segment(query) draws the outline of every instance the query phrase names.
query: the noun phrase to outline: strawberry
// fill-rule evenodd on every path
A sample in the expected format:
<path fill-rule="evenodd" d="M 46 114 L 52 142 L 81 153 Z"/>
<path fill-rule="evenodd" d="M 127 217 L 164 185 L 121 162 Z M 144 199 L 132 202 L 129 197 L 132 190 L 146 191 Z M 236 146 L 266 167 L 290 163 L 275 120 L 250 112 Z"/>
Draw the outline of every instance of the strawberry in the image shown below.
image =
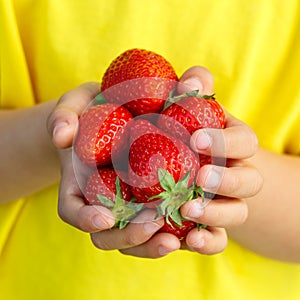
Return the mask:
<path fill-rule="evenodd" d="M 185 94 L 173 97 L 167 100 L 174 103 L 169 106 L 162 112 L 158 118 L 157 126 L 166 132 L 175 137 L 182 140 L 185 144 L 189 144 L 190 137 L 196 130 L 204 128 L 224 128 L 226 124 L 225 119 L 225 113 L 220 105 L 213 96 L 203 95 L 199 95 L 197 91 L 192 91 Z M 213 158 L 199 153 L 200 166 L 213 163 Z"/>
<path fill-rule="evenodd" d="M 199 166 L 199 162 L 195 153 L 179 140 L 173 138 L 163 132 L 148 121 L 144 120 L 136 120 L 134 124 L 131 128 L 131 145 L 129 151 L 129 181 L 132 187 L 132 191 L 138 202 L 148 203 L 157 199 L 154 196 L 159 194 L 164 191 L 159 179 L 158 169 L 166 170 L 169 173 L 173 181 L 177 182 L 190 172 L 190 176 L 188 185 L 192 185 Z"/>
<path fill-rule="evenodd" d="M 201 187 L 195 187 L 194 182 L 195 176 L 199 168 L 199 164 L 197 155 L 181 141 L 163 132 L 148 121 L 144 120 L 135 120 L 134 124 L 131 128 L 129 158 L 129 181 L 132 192 L 137 199 L 137 202 L 141 202 L 150 207 L 156 206 L 158 214 L 165 217 L 165 224 L 158 232 L 167 232 L 176 235 L 179 239 L 183 239 L 190 230 L 195 227 L 201 225 L 183 219 L 180 213 L 180 207 L 186 202 L 201 197 L 204 199 L 204 193 Z"/>
<path fill-rule="evenodd" d="M 89 177 L 86 185 L 85 192 L 85 196 L 86 204 L 95 205 L 102 205 L 110 208 L 116 219 L 116 223 L 115 226 L 121 229 L 125 227 L 131 218 L 135 216 L 137 212 L 138 212 L 143 208 L 143 204 L 137 204 L 133 203 L 134 199 L 131 192 L 130 187 L 127 183 L 120 179 L 115 170 L 111 168 L 100 168 L 92 173 Z M 122 174 L 121 177 L 125 179 L 125 174 Z"/>
<path fill-rule="evenodd" d="M 199 231 L 202 228 L 206 228 L 207 226 L 203 224 L 199 224 L 192 221 L 184 220 L 181 221 L 181 225 L 176 224 L 172 219 L 168 222 L 165 220 L 164 226 L 159 229 L 158 233 L 163 233 L 161 232 L 169 233 L 174 235 L 181 240 L 183 240 L 189 232 L 190 231 L 194 228 L 198 228 Z"/>
<path fill-rule="evenodd" d="M 111 153 L 114 143 L 118 142 L 118 148 L 121 153 L 123 145 L 126 141 L 126 136 L 122 136 L 122 128 L 133 118 L 130 112 L 125 107 L 110 103 L 104 103 L 104 104 L 92 106 L 80 116 L 78 132 L 75 141 L 75 151 L 80 159 L 88 166 L 106 166 L 112 163 Z"/>
<path fill-rule="evenodd" d="M 204 128 L 224 128 L 226 124 L 225 119 L 225 113 L 220 105 L 213 96 L 199 95 L 197 90 L 175 97 L 169 99 L 170 102 L 175 102 L 166 108 L 161 114 L 158 119 L 158 127 L 164 131 L 177 138 L 181 139 L 184 143 L 189 144 L 190 137 L 196 130 Z M 192 97 L 188 95 L 194 95 Z"/>
<path fill-rule="evenodd" d="M 85 192 L 86 203 L 92 205 L 101 205 L 97 195 L 101 195 L 113 201 L 115 200 L 116 190 L 116 183 L 117 175 L 116 171 L 111 168 L 99 168 L 92 173 L 89 177 L 87 181 Z M 131 191 L 130 186 L 120 179 L 120 188 L 122 197 L 126 202 L 130 201 L 133 196 Z M 123 179 L 125 175 L 122 174 Z"/>
<path fill-rule="evenodd" d="M 173 221 L 171 219 L 169 223 L 165 221 L 164 226 L 159 229 L 158 233 L 163 233 L 161 232 L 170 233 L 174 235 L 181 240 L 185 238 L 189 231 L 196 227 L 197 225 L 195 222 L 191 221 L 182 221 L 182 225 L 180 226 L 178 225 Z"/>
<path fill-rule="evenodd" d="M 162 110 L 169 93 L 175 86 L 178 78 L 171 64 L 164 58 L 160 55 L 153 52 L 142 49 L 131 49 L 126 51 L 113 60 L 104 74 L 102 81 L 101 90 L 106 99 L 110 102 L 121 104 L 125 106 L 134 116 L 150 113 L 157 113 Z"/>

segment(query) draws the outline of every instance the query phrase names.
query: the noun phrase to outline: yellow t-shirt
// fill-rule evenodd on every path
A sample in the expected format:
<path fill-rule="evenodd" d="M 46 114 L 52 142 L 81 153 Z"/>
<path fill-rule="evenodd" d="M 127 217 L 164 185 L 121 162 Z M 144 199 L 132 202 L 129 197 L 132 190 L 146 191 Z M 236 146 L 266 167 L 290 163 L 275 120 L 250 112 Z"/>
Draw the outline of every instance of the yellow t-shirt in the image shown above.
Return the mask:
<path fill-rule="evenodd" d="M 252 126 L 258 135 L 261 145 L 276 152 L 300 153 L 300 26 L 300 8 L 297 0 L 282 1 L 240 0 L 221 1 L 167 0 L 119 0 L 102 1 L 96 0 L 2 0 L 0 4 L 1 40 L 1 91 L 0 106 L 8 108 L 26 107 L 54 98 L 83 82 L 101 79 L 104 70 L 115 56 L 130 48 L 136 47 L 149 49 L 161 54 L 171 62 L 179 75 L 190 66 L 198 64 L 206 66 L 214 74 L 217 99 L 232 113 Z M 62 222 L 57 215 L 57 184 L 31 196 L 8 203 L 0 205 L 0 298 L 6 300 L 37 299 L 88 300 L 101 299 L 174 299 L 223 300 L 300 299 L 300 266 L 270 260 L 257 255 L 231 241 L 223 253 L 212 256 L 205 256 L 181 250 L 157 261 L 124 256 L 117 251 L 100 251 L 93 246 L 88 235 Z"/>

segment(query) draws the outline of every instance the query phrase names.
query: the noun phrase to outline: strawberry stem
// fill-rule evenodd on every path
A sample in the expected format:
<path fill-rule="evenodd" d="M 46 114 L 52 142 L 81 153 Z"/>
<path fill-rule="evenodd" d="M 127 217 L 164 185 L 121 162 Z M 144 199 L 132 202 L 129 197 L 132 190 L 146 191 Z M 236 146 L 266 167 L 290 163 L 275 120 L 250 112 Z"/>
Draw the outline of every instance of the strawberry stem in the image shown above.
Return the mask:
<path fill-rule="evenodd" d="M 213 99 L 215 95 L 216 94 L 207 95 L 203 95 L 199 93 L 199 90 L 193 90 L 188 92 L 175 96 L 173 91 L 171 91 L 168 98 L 166 99 L 165 104 L 163 110 L 164 110 L 174 103 L 178 102 L 179 101 L 184 98 L 190 97 L 194 97 L 206 99 L 206 100 Z"/>
<path fill-rule="evenodd" d="M 158 195 L 154 196 L 148 199 L 150 200 L 153 198 L 159 198 L 163 200 L 157 208 L 158 216 L 165 216 L 166 221 L 169 225 L 173 227 L 170 218 L 177 226 L 182 226 L 182 221 L 184 220 L 180 213 L 180 207 L 185 203 L 193 199 L 196 199 L 200 196 L 204 202 L 204 192 L 201 187 L 193 185 L 189 188 L 188 184 L 190 176 L 190 171 L 186 173 L 184 177 L 176 183 L 172 175 L 166 170 L 162 169 L 158 169 L 158 175 L 159 181 L 162 187 L 165 191 L 162 192 Z"/>
<path fill-rule="evenodd" d="M 98 194 L 97 197 L 101 204 L 111 209 L 112 212 L 116 219 L 114 227 L 118 227 L 119 229 L 123 229 L 136 214 L 143 209 L 144 206 L 143 203 L 135 203 L 133 202 L 137 199 L 133 198 L 132 197 L 131 201 L 126 203 L 122 196 L 119 178 L 117 176 L 116 181 L 116 190 L 115 201 L 113 201 L 105 196 L 101 195 Z"/>

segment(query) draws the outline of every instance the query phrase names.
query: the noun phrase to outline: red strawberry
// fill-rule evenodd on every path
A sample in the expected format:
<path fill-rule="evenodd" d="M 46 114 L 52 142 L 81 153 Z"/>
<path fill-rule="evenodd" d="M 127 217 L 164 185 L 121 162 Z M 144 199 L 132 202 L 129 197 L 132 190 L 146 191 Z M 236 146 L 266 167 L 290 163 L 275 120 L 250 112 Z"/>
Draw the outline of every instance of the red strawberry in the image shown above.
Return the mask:
<path fill-rule="evenodd" d="M 190 137 L 196 130 L 204 128 L 224 128 L 226 124 L 225 119 L 225 113 L 220 105 L 213 96 L 203 95 L 205 96 L 198 95 L 198 91 L 193 91 L 183 95 L 168 99 L 172 102 L 175 102 L 165 109 L 158 118 L 157 126 L 164 131 L 177 138 L 182 140 L 185 144 L 189 144 Z M 212 157 L 200 154 L 199 155 L 200 166 L 213 163 Z M 185 95 L 190 95 L 195 93 L 195 96 L 190 97 Z"/>
<path fill-rule="evenodd" d="M 75 150 L 79 158 L 86 164 L 90 166 L 106 166 L 112 163 L 111 154 L 112 147 L 117 140 L 118 142 L 118 147 L 122 152 L 122 145 L 126 142 L 126 137 L 122 137 L 122 128 L 133 118 L 130 112 L 125 108 L 116 104 L 107 103 L 93 106 L 81 115 L 79 122 L 79 129 L 75 141 Z M 122 138 L 121 142 L 118 140 Z"/>
<path fill-rule="evenodd" d="M 157 113 L 162 110 L 169 93 L 175 86 L 178 78 L 173 68 L 169 62 L 161 56 L 151 51 L 140 49 L 131 49 L 126 51 L 114 59 L 106 71 L 102 79 L 102 85 L 101 89 L 106 99 L 110 102 L 121 104 L 127 107 L 134 116 L 149 113 Z"/>
<path fill-rule="evenodd" d="M 110 208 L 116 219 L 116 224 L 120 229 L 124 228 L 127 224 L 136 214 L 139 211 L 143 208 L 143 204 L 137 204 L 133 203 L 134 198 L 133 198 L 131 193 L 130 186 L 121 180 L 114 169 L 107 168 L 99 169 L 92 173 L 88 179 L 86 187 L 85 192 L 86 203 L 92 205 L 103 205 Z M 122 178 L 124 178 L 125 174 L 121 174 Z"/>
<path fill-rule="evenodd" d="M 92 173 L 89 177 L 86 186 L 85 192 L 85 196 L 87 204 L 94 205 L 101 205 L 97 195 L 102 195 L 115 202 L 115 196 L 117 192 L 116 183 L 117 175 L 116 171 L 110 168 L 99 168 Z M 120 179 L 120 187 L 122 198 L 126 201 L 130 201 L 133 196 L 131 191 L 130 186 Z M 125 175 L 122 174 L 123 179 Z"/>
<path fill-rule="evenodd" d="M 193 184 L 195 176 L 199 167 L 199 163 L 196 154 L 179 140 L 172 138 L 163 132 L 146 120 L 137 120 L 131 128 L 131 144 L 129 152 L 129 180 L 132 187 L 132 191 L 138 202 L 145 203 L 155 201 L 155 196 L 166 190 L 161 184 L 161 180 L 166 178 L 166 174 L 161 172 L 161 178 L 158 170 L 164 170 L 170 174 L 173 186 L 189 173 L 189 177 L 186 188 Z"/>
<path fill-rule="evenodd" d="M 168 221 L 166 219 L 163 227 L 160 228 L 158 232 L 159 233 L 165 232 L 166 233 L 170 233 L 174 235 L 181 240 L 184 239 L 191 230 L 196 227 L 197 227 L 199 231 L 202 228 L 206 228 L 207 226 L 202 224 L 198 224 L 192 221 L 184 220 L 182 220 L 180 225 L 176 224 L 172 219 Z"/>
<path fill-rule="evenodd" d="M 151 205 L 154 200 L 157 207 L 158 215 L 165 216 L 166 225 L 159 232 L 167 232 L 175 234 L 180 239 L 184 237 L 190 229 L 198 225 L 193 222 L 183 220 L 180 211 L 180 207 L 186 202 L 199 197 L 204 197 L 204 193 L 202 189 L 194 185 L 194 179 L 199 167 L 197 155 L 181 141 L 171 137 L 163 132 L 146 120 L 136 120 L 134 124 L 131 128 L 131 144 L 129 152 L 129 180 L 132 191 L 138 202 L 146 203 L 146 206 Z"/>
<path fill-rule="evenodd" d="M 204 128 L 225 128 L 225 114 L 222 108 L 216 100 L 211 96 L 200 96 L 186 97 L 185 95 L 181 95 L 170 100 L 173 101 L 177 98 L 179 99 L 177 102 L 172 104 L 163 111 L 158 119 L 158 127 L 164 131 L 177 138 L 181 139 L 184 143 L 189 144 L 190 137 L 196 130 Z M 198 91 L 194 91 L 186 94 L 188 95 Z M 186 130 L 182 130 L 183 126 Z"/>
<path fill-rule="evenodd" d="M 189 231 L 196 227 L 197 225 L 195 222 L 191 221 L 182 221 L 182 225 L 180 226 L 178 225 L 173 221 L 171 219 L 169 223 L 165 221 L 164 225 L 160 229 L 158 232 L 159 233 L 163 232 L 172 234 L 179 238 L 180 240 L 185 238 Z"/>

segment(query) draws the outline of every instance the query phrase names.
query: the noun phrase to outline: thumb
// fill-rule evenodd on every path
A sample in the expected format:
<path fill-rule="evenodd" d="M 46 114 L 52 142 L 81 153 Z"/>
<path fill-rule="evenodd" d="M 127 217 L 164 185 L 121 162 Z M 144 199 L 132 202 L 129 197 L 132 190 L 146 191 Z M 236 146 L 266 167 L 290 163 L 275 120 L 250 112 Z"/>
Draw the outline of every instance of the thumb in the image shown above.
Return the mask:
<path fill-rule="evenodd" d="M 203 67 L 199 66 L 193 66 L 184 72 L 180 79 L 180 83 L 182 83 L 178 85 L 178 91 L 180 94 L 185 93 L 192 90 L 199 90 L 199 93 L 209 95 L 213 93 L 214 83 L 214 81 L 213 76 L 209 70 Z"/>
<path fill-rule="evenodd" d="M 100 90 L 100 83 L 90 82 L 82 85 L 66 93 L 58 100 L 57 104 L 54 109 L 49 116 L 47 122 L 47 127 L 53 143 L 57 148 L 62 149 L 67 148 L 72 146 L 74 136 L 77 129 L 79 116 L 87 107 L 99 92 Z"/>

